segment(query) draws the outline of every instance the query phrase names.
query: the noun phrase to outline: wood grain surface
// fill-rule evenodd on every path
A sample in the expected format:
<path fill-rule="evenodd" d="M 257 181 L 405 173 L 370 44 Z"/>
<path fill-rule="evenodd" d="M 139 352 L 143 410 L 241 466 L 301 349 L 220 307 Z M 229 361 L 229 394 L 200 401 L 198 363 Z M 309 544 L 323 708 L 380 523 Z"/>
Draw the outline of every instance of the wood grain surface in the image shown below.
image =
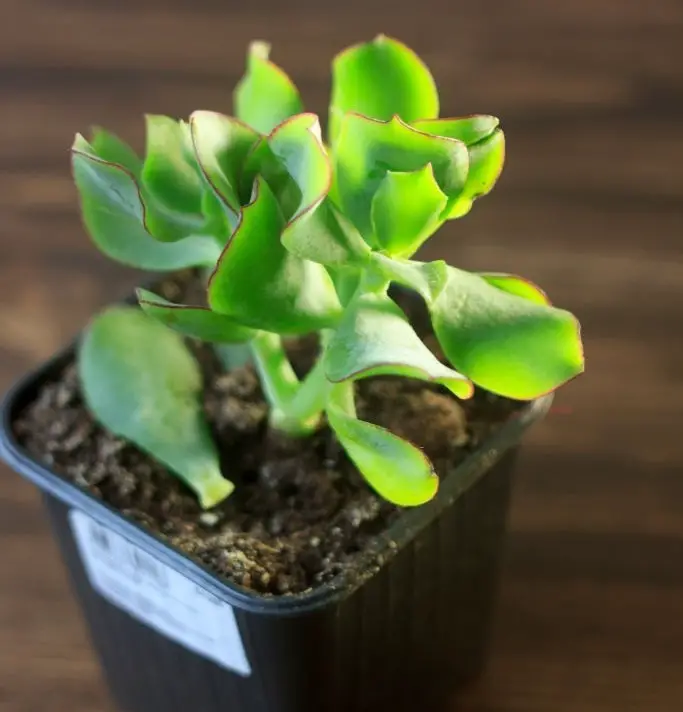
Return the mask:
<path fill-rule="evenodd" d="M 520 467 L 511 516 L 511 532 L 492 661 L 486 676 L 450 706 L 460 712 L 677 712 L 683 708 L 683 143 L 683 4 L 678 0 L 508 0 L 494 4 L 438 0 L 349 0 L 343 3 L 303 0 L 244 3 L 215 0 L 4 0 L 0 4 L 0 285 L 0 388 L 62 346 L 96 308 L 127 290 L 139 277 L 108 262 L 92 248 L 80 225 L 68 164 L 68 149 L 74 133 L 101 123 L 141 146 L 143 112 L 182 116 L 199 107 L 230 111 L 230 91 L 242 71 L 246 43 L 254 37 L 272 41 L 275 59 L 293 74 L 313 111 L 325 111 L 330 57 L 336 50 L 381 31 L 401 38 L 424 56 L 439 80 L 444 114 L 492 113 L 502 117 L 509 144 L 507 169 L 495 192 L 462 221 L 443 230 L 425 250 L 464 267 L 515 271 L 544 284 L 554 301 L 577 312 L 584 325 L 588 373 L 560 392 L 552 415 L 531 434 Z M 0 465 L 0 711 L 5 712 L 91 712 L 111 709 L 33 489 Z"/>

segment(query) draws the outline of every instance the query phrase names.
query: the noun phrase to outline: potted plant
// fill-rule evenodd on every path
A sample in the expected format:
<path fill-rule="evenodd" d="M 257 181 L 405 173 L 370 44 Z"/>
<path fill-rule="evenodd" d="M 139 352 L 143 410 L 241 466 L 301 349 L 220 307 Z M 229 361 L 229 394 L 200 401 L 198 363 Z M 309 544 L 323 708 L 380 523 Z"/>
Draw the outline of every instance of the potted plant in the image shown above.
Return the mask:
<path fill-rule="evenodd" d="M 120 263 L 169 274 L 95 317 L 75 344 L 17 386 L 4 401 L 2 453 L 18 472 L 39 485 L 114 697 L 125 710 L 285 712 L 423 709 L 481 670 L 494 599 L 514 453 L 523 431 L 546 412 L 554 390 L 583 370 L 579 324 L 571 314 L 551 306 L 540 288 L 512 274 L 471 274 L 445 263 L 414 260 L 415 251 L 446 221 L 461 218 L 495 185 L 503 165 L 504 137 L 497 118 L 485 115 L 441 119 L 435 82 L 421 59 L 397 40 L 380 36 L 336 56 L 326 139 L 287 75 L 269 60 L 267 44 L 251 44 L 246 72 L 235 91 L 235 117 L 199 110 L 186 121 L 148 115 L 145 159 L 104 129 L 76 138 L 71 155 L 85 227 L 101 250 Z"/>

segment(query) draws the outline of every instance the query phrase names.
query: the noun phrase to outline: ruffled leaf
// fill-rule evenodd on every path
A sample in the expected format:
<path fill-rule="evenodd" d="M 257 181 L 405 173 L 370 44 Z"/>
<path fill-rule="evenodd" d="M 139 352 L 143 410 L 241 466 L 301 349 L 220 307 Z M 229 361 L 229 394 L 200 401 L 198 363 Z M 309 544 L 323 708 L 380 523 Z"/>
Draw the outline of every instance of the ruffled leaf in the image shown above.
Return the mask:
<path fill-rule="evenodd" d="M 167 220 L 149 198 L 143 199 L 139 186 L 130 170 L 98 157 L 86 140 L 78 135 L 72 149 L 73 173 L 79 195 L 84 223 L 93 240 L 103 252 L 113 259 L 124 264 L 146 270 L 165 271 L 195 266 L 214 265 L 220 253 L 220 248 L 212 237 L 187 234 L 177 225 Z M 162 233 L 168 237 L 185 238 L 172 243 L 158 242 L 160 226 L 166 227 Z"/>
<path fill-rule="evenodd" d="M 478 276 L 449 267 L 447 283 L 428 306 L 436 335 L 446 355 L 455 368 L 486 390 L 504 396 L 521 400 L 529 400 L 554 390 L 583 371 L 583 353 L 578 322 L 572 314 L 505 291 Z"/>
<path fill-rule="evenodd" d="M 206 307 L 176 304 L 169 301 L 144 289 L 138 289 L 137 294 L 140 305 L 144 312 L 153 318 L 176 331 L 188 337 L 211 343 L 244 343 L 250 340 L 255 335 L 254 331 L 239 324 L 229 317 L 212 311 Z"/>
<path fill-rule="evenodd" d="M 463 216 L 470 211 L 475 200 L 486 195 L 491 192 L 502 172 L 505 158 L 505 141 L 503 131 L 498 129 L 488 138 L 483 140 L 469 148 L 470 169 L 465 187 L 460 195 L 450 200 L 447 209 L 448 219 L 455 219 Z"/>
<path fill-rule="evenodd" d="M 436 136 L 445 136 L 462 141 L 468 146 L 470 167 L 466 184 L 461 195 L 453 196 L 445 213 L 449 219 L 460 217 L 469 212 L 475 199 L 484 196 L 492 190 L 502 171 L 505 157 L 505 146 L 504 135 L 500 127 L 498 118 L 488 115 L 475 115 L 466 117 L 451 119 L 421 120 L 414 122 L 413 127 Z"/>
<path fill-rule="evenodd" d="M 252 42 L 249 47 L 246 73 L 237 86 L 234 93 L 235 114 L 237 118 L 244 122 L 260 133 L 266 134 L 287 118 L 299 113 L 304 109 L 297 89 L 286 73 L 269 59 L 270 45 L 263 42 Z"/>
<path fill-rule="evenodd" d="M 350 458 L 371 487 L 383 498 L 396 505 L 406 507 L 422 505 L 432 499 L 438 490 L 438 479 L 430 462 L 423 452 L 411 443 L 400 438 L 382 427 L 357 419 L 349 389 L 353 387 L 347 383 L 333 387 L 326 411 L 329 423 Z"/>
<path fill-rule="evenodd" d="M 290 178 L 286 186 L 279 170 L 274 181 L 273 172 L 263 171 L 269 184 L 278 194 L 278 199 L 287 221 L 282 234 L 282 241 L 286 248 L 298 256 L 324 264 L 339 265 L 364 259 L 370 250 L 352 225 L 336 212 L 327 199 L 332 179 L 332 166 L 322 143 L 318 118 L 312 114 L 301 114 L 284 122 L 274 130 L 267 140 L 273 157 Z"/>
<path fill-rule="evenodd" d="M 438 228 L 442 223 L 440 216 L 447 203 L 447 197 L 441 190 L 435 179 L 431 164 L 427 164 L 424 168 L 411 172 L 387 172 L 374 196 L 371 206 L 371 216 L 374 233 L 379 247 L 390 255 L 411 256 Z"/>
<path fill-rule="evenodd" d="M 92 413 L 107 429 L 133 443 L 167 466 L 197 493 L 204 508 L 214 506 L 233 491 L 233 484 L 222 477 L 218 453 L 203 415 L 201 403 L 201 371 L 181 337 L 135 308 L 114 307 L 99 315 L 86 331 L 79 353 L 79 369 L 86 402 Z"/>
<path fill-rule="evenodd" d="M 332 383 L 381 375 L 398 375 L 442 384 L 460 398 L 470 398 L 474 389 L 467 378 L 441 363 L 420 339 L 399 307 L 385 294 L 365 293 L 347 308 L 341 321 L 325 351 L 326 376 Z"/>
<path fill-rule="evenodd" d="M 409 47 L 394 39 L 379 34 L 374 40 L 348 48 L 333 59 L 332 74 L 332 92 L 330 110 L 330 140 L 333 145 L 336 141 L 344 113 L 352 112 L 380 120 L 388 120 L 396 115 L 408 123 L 421 119 L 437 117 L 439 112 L 439 99 L 436 84 L 427 66 Z"/>
<path fill-rule="evenodd" d="M 210 280 L 208 294 L 211 308 L 251 327 L 284 334 L 306 333 L 331 326 L 339 319 L 341 308 L 331 279 L 322 265 L 296 257 L 282 246 L 280 238 L 285 222 L 274 194 L 264 179 L 258 177 L 252 201 L 243 211 L 239 225 L 226 247 Z"/>
<path fill-rule="evenodd" d="M 372 238 L 371 206 L 372 200 L 387 172 L 412 172 L 431 164 L 436 182 L 441 191 L 449 197 L 456 196 L 462 192 L 467 179 L 469 160 L 467 148 L 464 143 L 450 138 L 433 136 L 412 128 L 396 117 L 386 123 L 353 114 L 348 114 L 342 124 L 335 154 L 336 168 L 335 198 L 345 213 L 357 227 L 365 239 Z"/>
<path fill-rule="evenodd" d="M 194 111 L 190 118 L 190 132 L 196 158 L 201 171 L 215 195 L 221 202 L 226 212 L 229 224 L 234 228 L 241 207 L 240 192 L 241 173 L 248 156 L 260 139 L 259 134 L 243 123 L 233 118 L 212 111 Z"/>
<path fill-rule="evenodd" d="M 146 155 L 142 172 L 142 181 L 153 196 L 171 210 L 186 213 L 197 214 L 201 213 L 203 183 L 196 165 L 191 154 L 187 127 L 184 123 L 165 116 L 155 115 L 146 115 Z"/>
<path fill-rule="evenodd" d="M 489 115 L 473 115 L 465 117 L 436 119 L 423 119 L 411 122 L 415 129 L 437 136 L 443 136 L 459 140 L 470 146 L 492 135 L 500 123 L 499 118 Z"/>

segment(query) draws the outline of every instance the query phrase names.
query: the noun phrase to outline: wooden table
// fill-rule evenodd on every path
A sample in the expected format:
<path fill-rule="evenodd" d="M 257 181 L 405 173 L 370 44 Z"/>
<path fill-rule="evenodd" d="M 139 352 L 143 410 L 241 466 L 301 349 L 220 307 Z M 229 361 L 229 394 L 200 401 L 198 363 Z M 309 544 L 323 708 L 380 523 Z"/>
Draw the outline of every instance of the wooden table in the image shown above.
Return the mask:
<path fill-rule="evenodd" d="M 325 111 L 331 53 L 381 31 L 401 38 L 424 55 L 440 82 L 445 114 L 488 112 L 502 116 L 509 141 L 508 166 L 497 190 L 464 221 L 450 226 L 428 246 L 427 256 L 444 255 L 463 267 L 515 271 L 546 285 L 555 301 L 578 312 L 584 325 L 588 373 L 559 394 L 554 412 L 530 436 L 518 478 L 511 519 L 511 535 L 493 658 L 488 675 L 450 707 L 461 712 L 672 712 L 683 709 L 683 274 L 683 140 L 683 4 L 678 0 L 569 0 L 564 3 L 527 0 L 487 3 L 423 0 L 415 4 L 384 0 L 349 0 L 345 3 L 265 0 L 252 4 L 207 0 L 2 0 L 0 12 L 0 209 L 2 220 L 0 336 L 0 387 L 51 354 L 81 326 L 93 310 L 134 284 L 137 276 L 108 262 L 91 247 L 80 226 L 66 154 L 74 133 L 100 122 L 140 145 L 143 112 L 184 116 L 197 107 L 230 111 L 230 91 L 241 73 L 247 40 L 260 37 L 274 43 L 274 57 L 295 76 L 312 110 Z M 0 711 L 88 712 L 111 709 L 33 489 L 0 467 Z"/>

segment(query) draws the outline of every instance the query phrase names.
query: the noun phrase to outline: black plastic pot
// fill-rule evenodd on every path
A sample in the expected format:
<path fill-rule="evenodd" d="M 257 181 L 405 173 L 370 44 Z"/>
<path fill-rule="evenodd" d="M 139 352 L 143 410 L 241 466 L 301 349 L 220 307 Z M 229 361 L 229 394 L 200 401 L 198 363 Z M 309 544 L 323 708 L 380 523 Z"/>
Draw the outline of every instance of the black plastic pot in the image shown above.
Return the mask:
<path fill-rule="evenodd" d="M 40 488 L 76 594 L 80 602 L 111 691 L 121 709 L 132 712 L 388 712 L 399 710 L 436 710 L 460 683 L 477 675 L 484 665 L 497 587 L 500 558 L 506 524 L 512 468 L 520 438 L 527 427 L 547 413 L 552 395 L 530 403 L 442 481 L 440 492 L 430 504 L 406 512 L 376 543 L 368 562 L 380 553 L 383 563 L 368 571 L 364 580 L 327 585 L 303 595 L 274 598 L 260 597 L 227 583 L 109 507 L 32 459 L 13 438 L 12 423 L 18 411 L 32 399 L 40 385 L 74 356 L 72 347 L 18 384 L 5 399 L 1 413 L 0 454 L 19 473 Z"/>

